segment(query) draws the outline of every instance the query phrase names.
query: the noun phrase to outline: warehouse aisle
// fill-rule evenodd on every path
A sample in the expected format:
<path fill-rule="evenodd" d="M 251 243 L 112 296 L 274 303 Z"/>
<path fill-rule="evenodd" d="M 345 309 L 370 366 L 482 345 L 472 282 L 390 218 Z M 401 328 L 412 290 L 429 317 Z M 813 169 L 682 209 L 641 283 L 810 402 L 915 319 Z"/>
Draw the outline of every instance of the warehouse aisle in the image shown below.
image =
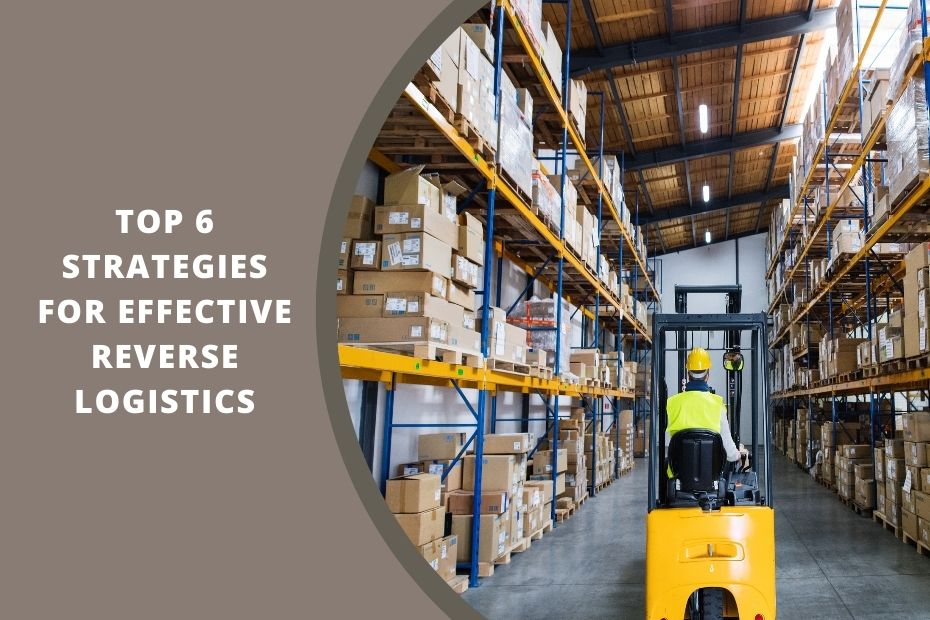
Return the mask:
<path fill-rule="evenodd" d="M 860 517 L 838 502 L 834 494 L 814 482 L 780 455 L 774 456 L 779 618 L 785 620 L 807 619 L 930 619 L 930 558 L 919 557 L 913 547 L 901 543 L 867 518 Z M 507 618 L 604 618 L 641 619 L 644 615 L 644 512 L 646 500 L 645 462 L 639 459 L 632 475 L 621 478 L 564 525 L 523 554 L 515 556 L 510 566 L 500 567 L 495 576 L 463 596 L 472 606 L 492 620 Z"/>

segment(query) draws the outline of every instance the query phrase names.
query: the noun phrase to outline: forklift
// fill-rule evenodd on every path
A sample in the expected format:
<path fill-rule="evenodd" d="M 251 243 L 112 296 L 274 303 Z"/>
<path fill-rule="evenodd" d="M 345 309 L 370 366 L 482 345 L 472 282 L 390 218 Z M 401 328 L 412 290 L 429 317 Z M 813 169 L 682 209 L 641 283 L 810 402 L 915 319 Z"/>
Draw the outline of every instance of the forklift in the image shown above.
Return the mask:
<path fill-rule="evenodd" d="M 740 313 L 740 287 L 676 287 L 676 313 L 653 315 L 653 366 L 649 436 L 648 511 L 646 522 L 646 620 L 728 620 L 732 618 L 770 620 L 776 618 L 774 521 L 767 386 L 767 315 Z M 677 360 L 679 389 L 684 387 L 686 352 L 693 346 L 705 346 L 709 350 L 723 352 L 721 366 L 726 371 L 727 415 L 735 442 L 739 444 L 744 353 L 751 362 L 751 449 L 758 456 L 743 467 L 727 463 L 720 434 L 703 429 L 677 431 L 666 448 L 667 412 L 666 357 Z M 698 293 L 725 293 L 726 314 L 695 314 L 687 312 L 687 295 Z M 742 333 L 749 332 L 750 348 L 740 348 Z M 722 335 L 723 347 L 709 346 Z"/>

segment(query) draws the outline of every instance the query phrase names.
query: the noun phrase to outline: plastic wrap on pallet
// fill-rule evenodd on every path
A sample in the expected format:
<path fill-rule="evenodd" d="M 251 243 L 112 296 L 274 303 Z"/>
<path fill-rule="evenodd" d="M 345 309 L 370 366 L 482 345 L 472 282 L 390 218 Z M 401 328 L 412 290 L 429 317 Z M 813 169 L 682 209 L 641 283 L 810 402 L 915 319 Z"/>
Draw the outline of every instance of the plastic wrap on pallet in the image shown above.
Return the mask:
<path fill-rule="evenodd" d="M 543 49 L 542 14 L 542 0 L 512 0 L 511 5 L 520 22 L 524 27 L 526 34 L 537 53 L 541 53 Z"/>
<path fill-rule="evenodd" d="M 893 100 L 903 81 L 905 73 L 912 59 L 919 54 L 922 47 L 921 4 L 922 0 L 911 0 L 907 9 L 907 16 L 903 28 L 900 32 L 898 43 L 898 54 L 890 69 L 888 92 L 888 99 Z"/>
<path fill-rule="evenodd" d="M 500 132 L 498 148 L 498 162 L 514 184 L 528 196 L 532 195 L 532 179 L 534 156 L 534 140 L 532 131 L 524 122 L 517 103 L 516 88 L 506 75 L 501 76 Z"/>
<path fill-rule="evenodd" d="M 889 184 L 889 198 L 892 205 L 898 200 L 914 178 L 927 173 L 930 168 L 928 153 L 928 121 L 923 76 L 910 79 L 888 116 L 886 128 L 888 162 L 886 168 L 886 172 Z"/>
<path fill-rule="evenodd" d="M 534 160 L 532 176 L 533 184 L 532 196 L 533 204 L 537 209 L 542 220 L 550 226 L 555 232 L 559 232 L 560 221 L 559 217 L 560 211 L 560 198 L 559 191 L 553 186 L 548 177 L 541 169 L 538 161 Z"/>
<path fill-rule="evenodd" d="M 556 337 L 560 336 L 561 343 L 560 352 L 560 370 L 567 373 L 569 369 L 570 348 L 568 335 L 571 329 L 569 304 L 562 301 L 562 323 L 559 330 L 548 329 L 556 326 L 557 312 L 557 303 L 555 297 L 542 299 L 535 296 L 530 299 L 519 302 L 508 316 L 507 322 L 527 330 L 527 342 L 529 347 L 547 351 L 547 364 L 554 369 L 555 363 Z"/>

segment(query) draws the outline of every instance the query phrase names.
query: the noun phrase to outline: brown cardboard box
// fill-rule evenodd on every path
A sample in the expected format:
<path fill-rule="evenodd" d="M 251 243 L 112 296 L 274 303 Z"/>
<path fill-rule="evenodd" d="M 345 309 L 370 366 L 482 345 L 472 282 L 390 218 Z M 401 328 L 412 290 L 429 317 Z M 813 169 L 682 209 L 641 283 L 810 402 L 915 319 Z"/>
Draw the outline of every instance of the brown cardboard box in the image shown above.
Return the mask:
<path fill-rule="evenodd" d="M 920 347 L 921 343 L 920 331 L 921 331 L 919 320 L 917 316 L 908 314 L 904 318 L 904 329 L 903 333 L 904 347 L 904 357 L 912 357 L 918 355 L 921 351 Z"/>
<path fill-rule="evenodd" d="M 926 442 L 930 441 L 930 412 L 915 412 L 902 415 L 902 421 L 905 440 L 916 442 Z"/>
<path fill-rule="evenodd" d="M 869 480 L 874 480 L 874 469 L 872 463 L 866 463 L 864 464 L 856 464 L 854 467 L 855 477 L 858 481 L 860 479 Z"/>
<path fill-rule="evenodd" d="M 350 259 L 353 240 L 349 238 L 343 238 L 340 243 L 339 250 L 337 257 L 337 269 L 345 269 L 350 266 Z"/>
<path fill-rule="evenodd" d="M 892 504 L 900 507 L 902 500 L 902 489 L 900 484 L 886 479 L 885 488 L 885 494 L 888 504 Z"/>
<path fill-rule="evenodd" d="M 900 527 L 901 523 L 901 510 L 899 505 L 894 504 L 886 502 L 886 509 L 885 513 L 886 520 L 895 525 L 896 526 Z"/>
<path fill-rule="evenodd" d="M 598 349 L 575 349 L 571 351 L 570 358 L 570 362 L 576 362 L 583 363 L 588 366 L 598 366 L 600 363 L 600 353 Z"/>
<path fill-rule="evenodd" d="M 376 318 L 382 315 L 384 308 L 384 296 L 380 295 L 341 295 L 337 297 L 336 316 L 342 318 Z"/>
<path fill-rule="evenodd" d="M 540 507 L 542 503 L 542 491 L 541 487 L 529 484 L 525 484 L 522 500 L 522 504 L 527 510 L 531 510 Z"/>
<path fill-rule="evenodd" d="M 552 471 L 552 460 L 553 456 L 551 451 L 546 451 L 538 450 L 533 457 L 533 471 L 534 475 L 550 474 Z M 567 470 L 568 466 L 568 455 L 565 449 L 560 448 L 557 453 L 556 468 L 556 472 L 563 472 Z"/>
<path fill-rule="evenodd" d="M 513 545 L 519 542 L 524 538 L 523 517 L 523 513 L 517 509 L 515 504 L 510 507 L 510 523 L 509 536 L 510 544 Z"/>
<path fill-rule="evenodd" d="M 422 292 L 402 292 L 385 294 L 384 310 L 387 316 L 406 316 L 411 317 L 418 316 L 440 320 L 451 325 L 463 327 L 465 313 L 464 309 L 441 298 Z"/>
<path fill-rule="evenodd" d="M 855 502 L 862 507 L 872 507 L 874 504 L 873 480 L 867 479 L 857 479 L 855 483 Z"/>
<path fill-rule="evenodd" d="M 926 547 L 930 548 L 930 521 L 925 520 L 921 518 L 918 518 L 918 523 L 919 537 L 920 542 Z"/>
<path fill-rule="evenodd" d="M 420 546 L 444 536 L 446 511 L 442 506 L 428 511 L 411 514 L 395 514 L 395 518 L 414 545 Z"/>
<path fill-rule="evenodd" d="M 360 271 L 368 270 L 373 271 L 379 270 L 381 262 L 381 245 L 380 241 L 366 241 L 358 240 L 353 242 L 352 247 L 352 254 L 350 260 L 350 265 L 353 270 Z"/>
<path fill-rule="evenodd" d="M 432 206 L 438 211 L 442 204 L 441 190 L 434 178 L 429 178 L 421 175 L 425 166 L 415 166 L 387 176 L 384 181 L 384 204 L 389 205 L 425 205 Z M 450 100 L 454 101 L 455 97 Z"/>
<path fill-rule="evenodd" d="M 501 490 L 511 493 L 515 482 L 515 459 L 513 455 L 496 455 L 484 454 L 482 462 L 482 490 Z M 463 482 L 463 489 L 467 491 L 474 491 L 475 455 L 468 455 L 464 457 Z"/>
<path fill-rule="evenodd" d="M 348 269 L 337 270 L 337 278 L 336 289 L 337 295 L 348 295 L 353 289 L 353 272 Z"/>
<path fill-rule="evenodd" d="M 439 571 L 439 553 L 440 549 L 439 545 L 439 541 L 431 541 L 418 548 L 420 553 L 427 563 L 432 567 L 434 571 Z"/>
<path fill-rule="evenodd" d="M 423 461 L 432 460 L 442 461 L 443 460 L 452 460 L 457 456 L 464 446 L 468 438 L 467 433 L 461 432 L 452 432 L 450 433 L 442 433 L 420 434 L 417 438 L 418 458 Z"/>
<path fill-rule="evenodd" d="M 930 255 L 928 255 L 928 243 L 921 243 L 912 249 L 905 257 L 905 262 L 906 274 L 911 276 L 916 279 L 919 271 L 930 266 Z"/>
<path fill-rule="evenodd" d="M 476 303 L 474 290 L 462 286 L 453 282 L 449 282 L 446 298 L 450 302 L 460 306 L 470 311 L 475 311 L 476 307 Z"/>
<path fill-rule="evenodd" d="M 508 507 L 508 495 L 506 491 L 482 491 L 481 498 L 480 514 L 501 514 L 507 511 Z M 460 490 L 449 493 L 448 498 L 448 512 L 454 515 L 468 515 L 473 514 L 474 493 L 469 491 L 464 491 Z"/>
<path fill-rule="evenodd" d="M 448 581 L 456 577 L 457 548 L 457 536 L 451 535 L 443 538 L 436 542 L 439 549 L 439 567 L 438 571 L 440 575 L 444 580 Z"/>
<path fill-rule="evenodd" d="M 508 434 L 489 434 L 484 436 L 484 450 L 485 454 L 524 454 L 533 448 L 536 442 L 535 437 L 532 433 L 512 433 Z"/>
<path fill-rule="evenodd" d="M 532 488 L 538 489 L 540 493 L 540 504 L 543 505 L 550 503 L 553 499 L 553 481 L 549 478 L 538 480 L 528 480 L 524 486 L 525 489 Z"/>
<path fill-rule="evenodd" d="M 398 318 L 347 318 L 339 320 L 337 335 L 338 341 L 344 343 L 368 343 L 427 342 L 447 343 L 447 323 L 434 319 L 419 317 L 400 317 Z"/>
<path fill-rule="evenodd" d="M 460 215 L 458 234 L 458 240 L 456 248 L 459 254 L 465 257 L 478 265 L 484 265 L 484 259 L 485 246 L 484 229 L 482 223 L 469 213 L 465 212 Z"/>
<path fill-rule="evenodd" d="M 882 487 L 878 487 L 879 492 L 876 498 L 876 510 L 884 515 L 886 508 L 886 496 L 882 491 Z"/>
<path fill-rule="evenodd" d="M 424 291 L 438 297 L 445 298 L 447 294 L 448 282 L 447 278 L 437 274 L 426 272 L 407 272 L 389 271 L 387 272 L 360 272 L 354 279 L 354 286 L 351 291 L 355 294 L 381 294 L 416 291 Z"/>
<path fill-rule="evenodd" d="M 379 206 L 375 208 L 374 231 L 377 235 L 413 232 L 424 232 L 452 247 L 458 246 L 458 225 L 446 217 L 439 208 L 429 205 L 398 204 L 391 206 Z"/>
<path fill-rule="evenodd" d="M 473 289 L 479 287 L 479 270 L 478 265 L 472 262 L 465 257 L 453 252 L 452 259 L 452 280 L 468 289 Z"/>
<path fill-rule="evenodd" d="M 387 480 L 385 500 L 392 513 L 420 513 L 440 506 L 440 477 L 433 474 L 421 473 Z"/>
<path fill-rule="evenodd" d="M 905 510 L 909 512 L 916 513 L 916 506 L 914 497 L 913 493 L 906 490 L 902 489 L 900 507 L 901 505 L 902 510 Z"/>
<path fill-rule="evenodd" d="M 468 351 L 475 355 L 481 355 L 481 334 L 471 329 L 450 325 L 448 329 L 448 344 Z"/>
<path fill-rule="evenodd" d="M 918 528 L 917 517 L 914 513 L 907 511 L 902 508 L 900 513 L 901 515 L 901 525 L 905 534 L 916 541 L 919 537 L 919 532 Z"/>
<path fill-rule="evenodd" d="M 426 233 L 399 233 L 397 234 L 385 234 L 383 237 L 381 270 L 390 271 L 404 270 L 429 271 L 444 277 L 449 277 L 451 273 L 451 246 Z"/>
<path fill-rule="evenodd" d="M 919 487 L 922 491 L 930 493 L 930 468 L 920 468 L 920 483 Z"/>
<path fill-rule="evenodd" d="M 417 463 L 420 472 L 428 473 L 436 475 L 441 478 L 446 469 L 451 468 L 442 483 L 441 489 L 446 492 L 450 492 L 461 489 L 462 485 L 462 460 L 457 461 L 453 467 L 452 463 L 452 459 L 446 460 L 424 460 Z"/>
<path fill-rule="evenodd" d="M 902 439 L 885 439 L 885 445 L 884 449 L 886 458 L 904 459 L 904 443 Z"/>
<path fill-rule="evenodd" d="M 884 452 L 884 448 L 874 448 L 874 469 L 875 479 L 880 482 L 884 482 L 885 473 Z"/>
<path fill-rule="evenodd" d="M 507 512 L 503 515 L 481 515 L 479 525 L 478 560 L 482 562 L 492 562 L 507 551 L 509 531 L 504 528 L 509 526 L 509 519 L 505 519 Z M 471 558 L 471 545 L 472 515 L 452 515 L 452 534 L 457 537 L 457 561 L 462 562 L 468 562 Z"/>
<path fill-rule="evenodd" d="M 529 536 L 537 531 L 542 527 L 544 520 L 542 517 L 542 506 L 537 506 L 527 510 L 522 513 L 523 517 L 523 526 L 524 536 Z"/>
<path fill-rule="evenodd" d="M 343 238 L 360 239 L 370 239 L 372 236 L 372 227 L 374 207 L 374 203 L 366 197 L 361 195 L 355 195 L 352 199 L 343 233 Z"/>
<path fill-rule="evenodd" d="M 913 491 L 912 494 L 914 501 L 916 514 L 923 519 L 930 520 L 930 495 L 921 491 Z"/>
<path fill-rule="evenodd" d="M 854 459 L 871 458 L 871 446 L 866 444 L 861 444 L 859 445 L 849 445 L 841 446 L 841 452 L 844 457 Z"/>
<path fill-rule="evenodd" d="M 885 461 L 886 469 L 885 475 L 886 479 L 886 482 L 894 482 L 899 485 L 903 482 L 906 472 L 904 459 L 890 459 L 886 457 Z"/>
<path fill-rule="evenodd" d="M 906 465 L 913 467 L 927 467 L 927 459 L 926 444 L 909 441 L 905 441 L 904 445 L 905 449 L 905 459 Z"/>

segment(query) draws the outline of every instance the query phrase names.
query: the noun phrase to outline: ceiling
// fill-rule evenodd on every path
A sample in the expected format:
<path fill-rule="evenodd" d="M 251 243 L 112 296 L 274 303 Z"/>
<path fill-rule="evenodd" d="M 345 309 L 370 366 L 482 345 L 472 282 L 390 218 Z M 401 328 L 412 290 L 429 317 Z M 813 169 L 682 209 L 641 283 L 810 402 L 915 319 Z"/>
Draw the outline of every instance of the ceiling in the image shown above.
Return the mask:
<path fill-rule="evenodd" d="M 626 201 L 645 223 L 650 253 L 661 254 L 703 245 L 707 230 L 715 242 L 765 231 L 773 205 L 787 195 L 787 185 L 808 93 L 825 38 L 825 29 L 834 23 L 832 0 L 574 0 L 570 9 L 566 3 L 543 3 L 543 19 L 551 23 L 565 50 L 567 13 L 571 9 L 571 76 L 586 81 L 589 92 L 605 92 L 604 151 L 624 157 Z M 599 123 L 598 98 L 589 97 L 586 133 L 588 150 L 598 149 Z M 709 107 L 708 133 L 700 133 L 697 110 L 702 103 Z M 711 198 L 707 204 L 702 199 L 702 185 L 709 185 Z"/>

